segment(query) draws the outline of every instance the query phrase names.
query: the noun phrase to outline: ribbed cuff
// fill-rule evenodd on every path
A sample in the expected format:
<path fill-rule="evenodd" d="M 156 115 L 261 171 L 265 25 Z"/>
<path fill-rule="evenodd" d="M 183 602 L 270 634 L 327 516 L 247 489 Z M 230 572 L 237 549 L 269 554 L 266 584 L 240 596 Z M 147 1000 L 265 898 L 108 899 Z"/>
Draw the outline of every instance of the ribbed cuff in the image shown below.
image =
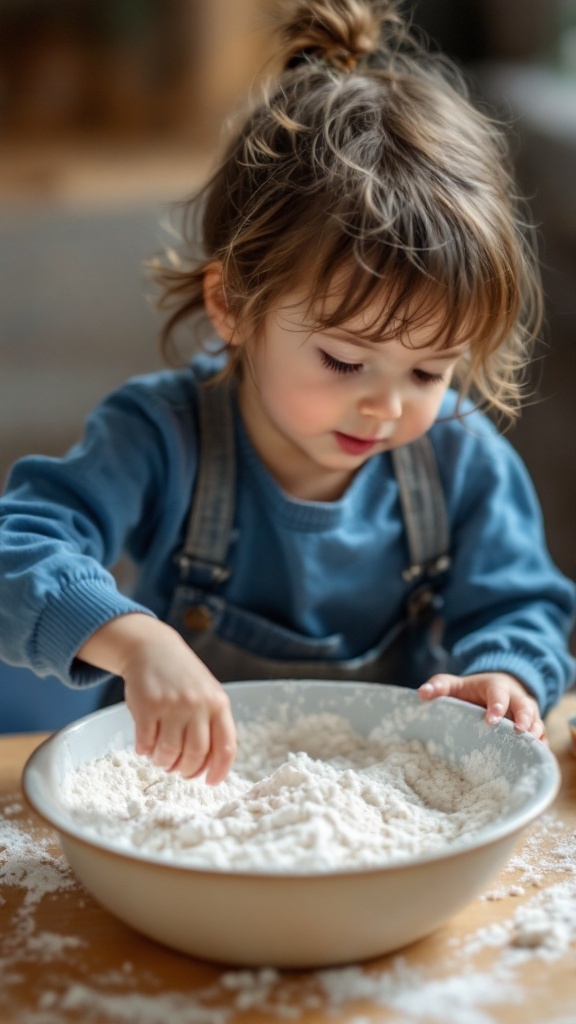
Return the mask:
<path fill-rule="evenodd" d="M 119 616 L 139 612 L 155 617 L 150 610 L 120 593 L 113 584 L 97 579 L 83 579 L 71 584 L 55 598 L 49 600 L 38 622 L 33 641 L 32 652 L 34 670 L 39 674 L 53 674 L 69 686 L 82 686 L 98 683 L 108 678 L 110 674 L 75 660 L 77 652 L 95 631 L 109 621 Z"/>

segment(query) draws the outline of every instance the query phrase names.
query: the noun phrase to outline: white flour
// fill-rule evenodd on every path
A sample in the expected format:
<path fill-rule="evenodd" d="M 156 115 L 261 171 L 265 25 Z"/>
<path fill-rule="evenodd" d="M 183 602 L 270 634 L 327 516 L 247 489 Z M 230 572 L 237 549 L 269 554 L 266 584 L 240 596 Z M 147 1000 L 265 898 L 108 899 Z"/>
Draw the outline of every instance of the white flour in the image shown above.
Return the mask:
<path fill-rule="evenodd" d="M 479 829 L 500 816 L 509 796 L 509 786 L 479 753 L 456 767 L 431 754 L 422 742 L 384 739 L 375 730 L 368 738 L 355 733 L 343 717 L 326 713 L 301 717 L 290 726 L 280 720 L 239 725 L 239 753 L 229 780 L 217 787 L 167 773 L 130 751 L 112 752 L 69 773 L 63 783 L 62 800 L 89 832 L 117 843 L 194 866 L 236 870 L 315 872 L 372 866 L 433 851 Z"/>
<path fill-rule="evenodd" d="M 123 1024 L 239 1024 L 249 1010 L 261 1020 L 274 1022 L 325 1017 L 347 1024 L 367 1024 L 380 1018 L 380 1007 L 391 1022 L 417 1024 L 497 1024 L 506 1008 L 509 1019 L 524 1019 L 528 1010 L 522 978 L 527 970 L 535 975 L 541 960 L 546 971 L 549 961 L 572 956 L 576 943 L 576 833 L 551 813 L 533 827 L 496 882 L 503 901 L 516 886 L 526 889 L 526 898 L 513 900 L 508 917 L 473 932 L 437 940 L 433 961 L 424 966 L 411 963 L 412 953 L 387 958 L 381 964 L 345 967 L 331 970 L 286 973 L 275 970 L 226 970 L 204 966 L 201 981 L 175 992 L 172 969 L 163 969 L 161 956 L 153 970 L 116 959 L 122 934 L 102 910 L 83 936 L 56 931 L 67 927 L 66 898 L 80 906 L 80 889 L 51 839 L 40 833 L 31 816 L 11 821 L 14 794 L 0 800 L 0 884 L 14 905 L 0 939 L 0 1006 L 3 1018 L 29 1024 L 73 1024 L 77 1021 Z M 554 1017 L 546 1011 L 538 1020 L 543 1024 L 573 1024 L 575 1014 L 565 1005 Z M 35 972 L 42 981 L 35 994 L 30 992 L 30 973 L 22 972 L 22 964 L 42 964 Z M 536 938 L 537 917 L 546 926 L 539 932 L 539 943 L 518 944 L 519 934 Z M 50 931 L 45 930 L 50 904 L 57 897 Z M 101 943 L 109 940 L 109 957 L 102 962 Z M 91 896 L 85 895 L 86 906 L 95 910 Z"/>

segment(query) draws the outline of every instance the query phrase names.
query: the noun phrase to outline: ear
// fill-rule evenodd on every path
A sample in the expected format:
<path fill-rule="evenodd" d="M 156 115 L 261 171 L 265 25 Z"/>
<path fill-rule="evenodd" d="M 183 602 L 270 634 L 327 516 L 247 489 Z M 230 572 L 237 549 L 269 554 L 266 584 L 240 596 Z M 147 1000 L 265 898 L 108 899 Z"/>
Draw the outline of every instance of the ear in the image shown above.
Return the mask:
<path fill-rule="evenodd" d="M 239 344 L 235 335 L 235 319 L 228 309 L 223 283 L 222 266 L 220 262 L 215 261 L 208 264 L 204 273 L 203 286 L 204 307 L 213 327 L 220 338 L 229 344 Z"/>

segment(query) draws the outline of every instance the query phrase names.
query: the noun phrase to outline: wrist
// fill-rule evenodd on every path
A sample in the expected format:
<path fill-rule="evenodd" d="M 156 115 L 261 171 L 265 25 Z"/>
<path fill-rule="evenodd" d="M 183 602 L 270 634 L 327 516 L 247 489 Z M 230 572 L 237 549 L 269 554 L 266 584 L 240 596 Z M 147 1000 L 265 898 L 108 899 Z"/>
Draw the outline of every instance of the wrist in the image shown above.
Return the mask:
<path fill-rule="evenodd" d="M 77 658 L 107 672 L 124 677 L 126 673 L 128 665 L 141 657 L 142 653 L 157 635 L 158 629 L 163 631 L 170 628 L 152 616 L 138 612 L 131 612 L 112 619 L 103 625 L 91 635 L 77 652 Z"/>

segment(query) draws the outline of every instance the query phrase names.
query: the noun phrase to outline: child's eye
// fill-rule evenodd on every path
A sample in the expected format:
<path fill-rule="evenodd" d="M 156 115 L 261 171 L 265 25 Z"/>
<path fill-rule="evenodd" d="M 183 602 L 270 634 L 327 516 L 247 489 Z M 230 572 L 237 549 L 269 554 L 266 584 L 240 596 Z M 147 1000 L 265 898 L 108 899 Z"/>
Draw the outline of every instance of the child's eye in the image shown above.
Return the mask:
<path fill-rule="evenodd" d="M 362 363 L 347 363 L 335 358 L 328 353 L 319 349 L 321 360 L 326 367 L 334 372 L 342 374 L 353 374 L 362 369 Z"/>
<path fill-rule="evenodd" d="M 434 373 L 430 373 L 420 369 L 414 369 L 413 374 L 420 384 L 438 384 L 444 381 L 444 377 L 442 374 Z"/>

